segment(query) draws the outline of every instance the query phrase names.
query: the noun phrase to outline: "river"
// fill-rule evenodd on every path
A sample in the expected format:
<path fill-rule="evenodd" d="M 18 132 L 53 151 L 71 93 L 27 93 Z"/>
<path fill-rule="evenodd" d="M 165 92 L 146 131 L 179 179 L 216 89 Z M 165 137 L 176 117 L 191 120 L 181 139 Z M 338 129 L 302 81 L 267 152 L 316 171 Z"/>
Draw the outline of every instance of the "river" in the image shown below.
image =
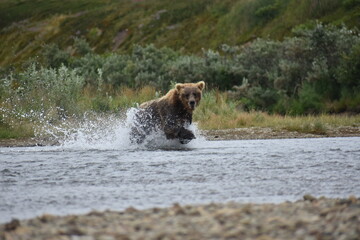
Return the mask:
<path fill-rule="evenodd" d="M 360 137 L 341 138 L 217 141 L 207 141 L 201 137 L 184 146 L 173 142 L 152 146 L 134 146 L 128 143 L 120 143 L 109 140 L 107 144 L 103 142 L 73 142 L 57 146 L 35 147 L 0 148 L 0 223 L 16 218 L 23 219 L 35 217 L 45 213 L 62 215 L 84 213 L 94 210 L 122 210 L 130 206 L 137 208 L 164 207 L 174 203 L 189 204 L 236 201 L 241 202 L 273 202 L 294 201 L 302 198 L 306 193 L 316 196 L 337 197 L 360 196 Z"/>

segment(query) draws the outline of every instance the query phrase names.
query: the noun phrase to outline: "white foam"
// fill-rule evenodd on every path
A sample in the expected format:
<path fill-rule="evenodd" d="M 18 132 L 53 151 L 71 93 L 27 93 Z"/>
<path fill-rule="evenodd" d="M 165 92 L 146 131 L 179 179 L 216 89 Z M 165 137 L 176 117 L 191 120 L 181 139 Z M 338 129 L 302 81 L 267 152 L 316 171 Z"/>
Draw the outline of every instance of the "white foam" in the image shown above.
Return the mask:
<path fill-rule="evenodd" d="M 60 146 L 61 149 L 67 149 L 90 150 L 94 149 L 101 150 L 114 150 L 137 149 L 183 149 L 195 147 L 206 140 L 200 135 L 196 124 L 190 125 L 189 129 L 194 132 L 196 138 L 187 144 L 180 144 L 178 140 L 167 140 L 163 132 L 154 132 L 146 136 L 145 141 L 141 144 L 135 144 L 130 142 L 130 133 L 138 109 L 134 108 L 129 108 L 125 114 L 103 114 L 91 112 L 87 112 L 80 117 L 69 117 L 61 119 L 53 119 L 53 115 L 50 114 L 51 111 L 35 111 L 31 110 L 27 113 L 19 113 L 6 109 L 0 108 L 4 118 L 8 116 L 10 120 L 14 116 L 21 120 L 30 121 L 35 127 L 35 136 L 39 139 L 50 140 Z"/>
<path fill-rule="evenodd" d="M 96 149 L 100 150 L 117 149 L 122 149 L 130 147 L 129 134 L 129 128 L 125 124 L 123 119 L 119 119 L 115 116 L 98 116 L 94 119 L 90 120 L 86 120 L 74 128 L 67 130 L 67 133 L 63 139 L 60 139 L 61 145 L 63 148 L 86 149 Z"/>
<path fill-rule="evenodd" d="M 137 109 L 131 107 L 126 114 L 126 118 L 118 116 L 114 114 L 110 115 L 92 114 L 85 115 L 83 120 L 65 122 L 60 126 L 45 129 L 47 133 L 55 137 L 60 144 L 61 148 L 70 149 L 81 149 L 114 150 L 137 149 L 182 149 L 193 148 L 205 140 L 199 133 L 197 126 L 194 124 L 188 127 L 196 134 L 196 138 L 187 144 L 181 144 L 178 139 L 172 140 L 168 140 L 163 132 L 154 132 L 147 136 L 144 142 L 140 144 L 131 143 L 130 138 L 130 131 Z"/>

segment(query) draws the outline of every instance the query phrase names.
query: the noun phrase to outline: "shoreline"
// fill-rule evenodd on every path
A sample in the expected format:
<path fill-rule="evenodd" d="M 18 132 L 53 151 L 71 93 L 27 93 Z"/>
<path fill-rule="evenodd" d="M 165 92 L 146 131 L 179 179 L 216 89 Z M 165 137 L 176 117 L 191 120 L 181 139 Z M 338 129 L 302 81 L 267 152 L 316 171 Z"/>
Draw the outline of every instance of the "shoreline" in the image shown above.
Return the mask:
<path fill-rule="evenodd" d="M 246 239 L 261 239 L 265 240 L 282 239 L 360 239 L 360 199 L 353 196 L 344 199 L 336 198 L 316 198 L 306 194 L 303 199 L 293 202 L 255 204 L 251 203 L 238 203 L 234 202 L 191 205 L 180 205 L 176 203 L 171 207 L 140 210 L 130 207 L 123 211 L 94 211 L 81 215 L 56 216 L 47 214 L 34 218 L 25 220 L 14 219 L 8 223 L 0 224 L 0 239 L 6 240 L 25 239 L 119 239 Z"/>
<path fill-rule="evenodd" d="M 233 129 L 211 130 L 198 130 L 201 136 L 204 136 L 206 140 L 212 141 L 227 140 L 241 140 L 264 139 L 281 139 L 304 138 L 315 138 L 338 137 L 360 137 L 360 127 L 355 127 L 346 126 L 342 127 L 328 128 L 326 132 L 316 133 L 317 132 L 309 133 L 305 132 L 291 131 L 283 129 L 268 128 L 260 127 L 238 128 Z M 45 146 L 49 146 L 58 145 L 58 142 L 54 141 L 50 141 L 45 139 L 27 138 L 21 138 L 17 139 L 0 139 L 0 147 L 22 147 Z"/>
<path fill-rule="evenodd" d="M 342 127 L 337 127 L 326 129 L 326 132 L 322 132 L 318 133 L 314 132 L 305 132 L 291 131 L 283 129 L 279 129 L 266 127 L 267 128 L 261 127 L 239 128 L 232 129 L 216 130 L 202 130 L 201 132 L 205 135 L 207 140 L 240 140 L 263 139 L 281 139 L 304 138 L 315 138 L 338 137 L 360 137 L 360 127 L 355 127 L 346 126 Z"/>

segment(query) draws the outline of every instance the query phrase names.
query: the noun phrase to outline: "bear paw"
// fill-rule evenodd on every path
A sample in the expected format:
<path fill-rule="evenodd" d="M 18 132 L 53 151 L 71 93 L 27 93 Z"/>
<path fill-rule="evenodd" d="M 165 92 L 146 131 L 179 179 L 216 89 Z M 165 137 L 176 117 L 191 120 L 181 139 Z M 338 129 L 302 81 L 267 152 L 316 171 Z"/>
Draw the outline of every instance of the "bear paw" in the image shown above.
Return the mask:
<path fill-rule="evenodd" d="M 180 143 L 182 144 L 186 144 L 190 142 L 191 140 L 196 138 L 194 134 L 189 130 L 184 128 L 181 128 L 181 129 L 178 135 Z"/>

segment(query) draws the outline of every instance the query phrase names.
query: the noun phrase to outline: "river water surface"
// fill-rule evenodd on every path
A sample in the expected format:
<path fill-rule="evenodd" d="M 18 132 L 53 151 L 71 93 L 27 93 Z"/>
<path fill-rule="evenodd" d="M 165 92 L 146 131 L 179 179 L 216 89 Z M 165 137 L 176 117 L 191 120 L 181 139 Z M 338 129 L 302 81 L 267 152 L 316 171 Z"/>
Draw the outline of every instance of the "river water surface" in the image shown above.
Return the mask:
<path fill-rule="evenodd" d="M 31 218 L 45 213 L 62 215 L 88 212 L 92 210 L 122 210 L 128 207 L 143 208 L 168 206 L 174 203 L 187 204 L 234 201 L 243 202 L 280 202 L 288 200 L 293 201 L 301 199 L 304 194 L 311 194 L 315 196 L 337 197 L 360 196 L 360 137 L 345 138 L 293 139 L 269 140 L 207 141 L 200 138 L 186 145 L 170 143 L 154 147 L 135 147 L 129 144 L 119 144 L 113 141 L 99 144 L 92 143 L 64 144 L 60 146 L 17 148 L 0 148 L 0 223 L 16 218 Z"/>

